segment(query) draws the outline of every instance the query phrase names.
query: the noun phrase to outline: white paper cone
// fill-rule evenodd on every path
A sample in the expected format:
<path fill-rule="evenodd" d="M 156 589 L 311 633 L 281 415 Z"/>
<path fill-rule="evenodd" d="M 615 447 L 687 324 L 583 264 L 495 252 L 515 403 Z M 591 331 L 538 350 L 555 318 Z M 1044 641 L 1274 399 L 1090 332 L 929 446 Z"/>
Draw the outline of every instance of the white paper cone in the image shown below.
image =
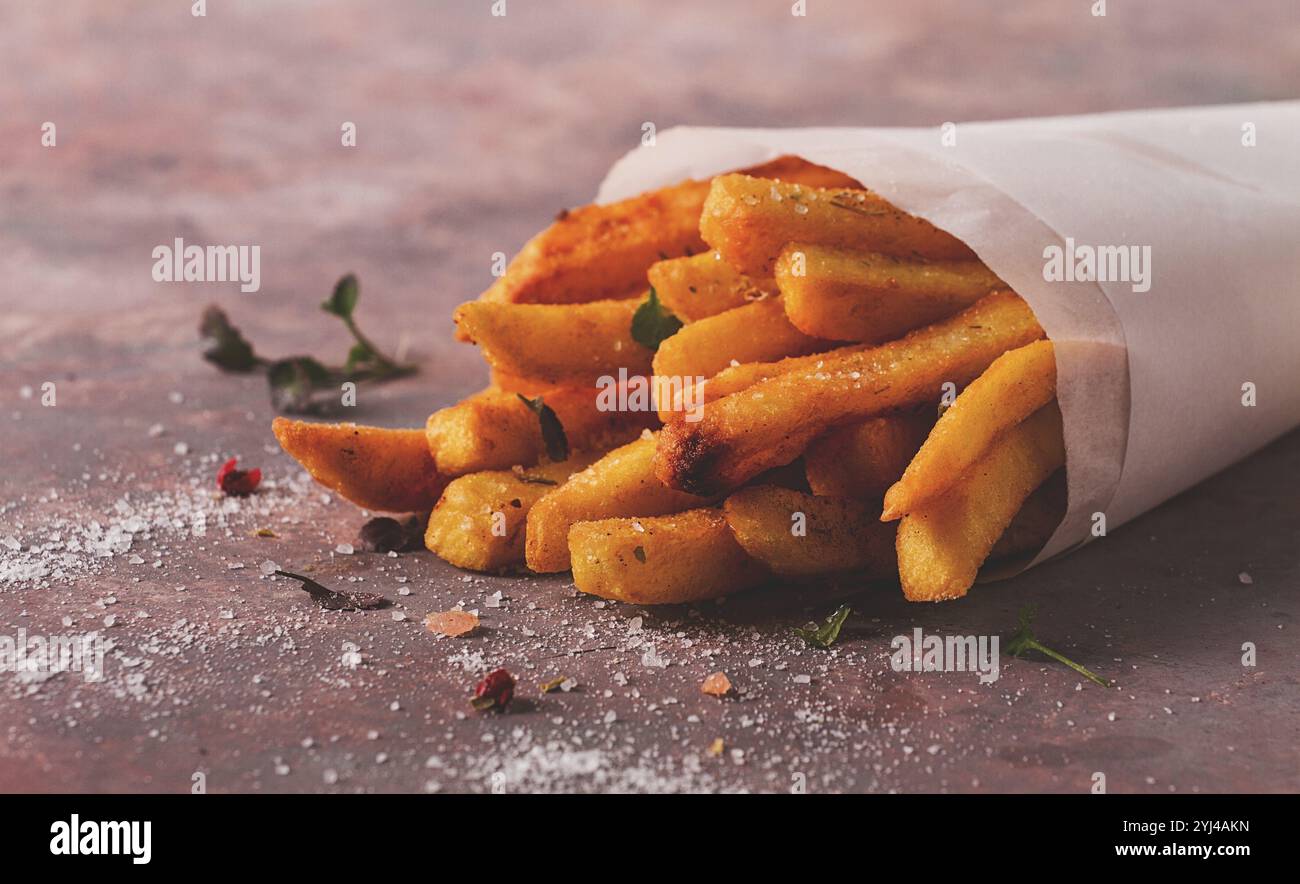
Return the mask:
<path fill-rule="evenodd" d="M 1029 303 L 1055 346 L 1067 451 L 1068 515 L 1036 562 L 1091 538 L 1095 513 L 1104 513 L 1108 531 L 1242 458 L 1300 423 L 1300 101 L 963 124 L 933 129 L 757 129 L 677 128 L 658 134 L 656 145 L 638 148 L 617 162 L 600 187 L 598 202 L 617 200 L 662 185 L 795 154 L 853 176 L 898 206 L 957 236 Z M 1149 291 L 1132 281 L 1047 281 L 1045 248 L 1066 248 L 1067 239 L 1076 245 L 1149 247 Z M 1255 391 L 1255 406 L 1243 405 L 1248 383 Z"/>

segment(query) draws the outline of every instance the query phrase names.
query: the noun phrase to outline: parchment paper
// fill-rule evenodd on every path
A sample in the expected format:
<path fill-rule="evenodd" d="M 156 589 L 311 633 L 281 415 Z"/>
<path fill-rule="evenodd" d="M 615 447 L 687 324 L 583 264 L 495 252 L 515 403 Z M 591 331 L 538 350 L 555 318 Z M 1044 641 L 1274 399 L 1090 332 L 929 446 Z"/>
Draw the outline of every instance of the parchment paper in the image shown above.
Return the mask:
<path fill-rule="evenodd" d="M 1028 301 L 1055 346 L 1067 452 L 1068 516 L 1033 564 L 1092 538 L 1093 513 L 1103 513 L 1109 531 L 1247 455 L 1300 423 L 1300 102 L 1276 102 L 1083 116 L 955 124 L 945 145 L 942 129 L 841 128 L 785 129 L 672 128 L 616 162 L 599 189 L 598 202 L 613 201 L 686 178 L 701 178 L 791 153 L 850 174 L 900 207 L 963 239 L 988 266 Z M 1087 246 L 1150 246 L 1150 290 L 1135 293 L 1132 281 L 1046 281 L 1044 247 L 1065 247 L 1067 238 Z M 1247 383 L 1255 385 L 1255 406 L 1242 404 Z"/>

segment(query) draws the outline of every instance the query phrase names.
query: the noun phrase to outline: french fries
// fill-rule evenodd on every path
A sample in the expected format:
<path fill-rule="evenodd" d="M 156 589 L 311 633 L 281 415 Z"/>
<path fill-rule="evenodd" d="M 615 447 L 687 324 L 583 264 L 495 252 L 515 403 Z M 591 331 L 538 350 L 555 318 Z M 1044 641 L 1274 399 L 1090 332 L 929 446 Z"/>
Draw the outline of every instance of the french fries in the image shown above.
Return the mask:
<path fill-rule="evenodd" d="M 314 423 L 278 417 L 272 422 L 272 431 L 283 449 L 300 463 L 316 481 L 357 505 L 372 510 L 395 512 L 426 511 L 436 502 L 448 479 L 436 469 L 423 429 L 390 429 L 357 425 L 352 423 Z"/>
<path fill-rule="evenodd" d="M 616 376 L 620 367 L 630 374 L 648 374 L 653 353 L 631 337 L 631 320 L 640 303 L 639 299 L 597 301 L 572 305 L 498 303 L 478 300 L 461 305 L 454 316 L 458 328 L 469 340 L 479 345 L 490 367 L 504 374 L 559 384 L 593 386 L 600 376 Z"/>
<path fill-rule="evenodd" d="M 976 378 L 999 354 L 1042 337 L 1043 332 L 1028 306 L 1016 294 L 1002 292 L 991 294 L 958 315 L 913 332 L 901 339 L 867 350 L 824 358 L 822 367 L 788 372 L 706 405 L 699 422 L 677 421 L 664 426 L 656 459 L 656 473 L 667 486 L 706 496 L 735 488 L 762 471 L 795 459 L 817 435 L 832 427 L 936 399 L 945 381 L 961 386 Z"/>
<path fill-rule="evenodd" d="M 967 245 L 923 220 L 902 212 L 871 191 L 851 188 L 825 188 L 763 179 L 734 173 L 714 178 L 699 221 L 702 238 L 740 273 L 757 278 L 772 277 L 778 256 L 789 242 L 862 249 L 893 255 L 941 260 L 971 260 L 974 256 Z"/>
<path fill-rule="evenodd" d="M 529 512 L 527 521 L 526 560 L 529 569 L 538 572 L 564 571 L 570 567 L 568 539 L 571 526 L 578 522 L 612 517 L 653 516 L 680 512 L 707 504 L 707 500 L 666 487 L 654 476 L 653 465 L 657 439 L 652 433 L 610 452 L 589 467 L 543 497 Z"/>
<path fill-rule="evenodd" d="M 439 473 L 452 477 L 485 470 L 508 469 L 516 465 L 530 466 L 538 462 L 546 451 L 537 416 L 515 393 L 488 389 L 431 415 L 426 426 L 427 450 L 433 452 Z M 540 393 L 545 404 L 552 408 L 563 426 L 569 446 L 576 450 L 602 450 L 635 438 L 653 419 L 654 415 L 643 412 L 601 410 L 598 405 L 598 392 L 593 388 L 554 388 Z"/>
<path fill-rule="evenodd" d="M 774 574 L 785 576 L 806 576 L 862 569 L 875 577 L 887 576 L 895 572 L 894 529 L 875 518 L 871 507 L 860 501 L 841 497 L 815 496 L 771 485 L 758 485 L 741 489 L 726 499 L 723 509 L 727 523 L 740 547 Z"/>
<path fill-rule="evenodd" d="M 641 518 L 615 518 L 574 523 L 568 535 L 574 583 L 581 592 L 639 605 L 692 603 L 720 597 L 757 585 L 765 579 L 767 573 L 737 544 L 722 513 L 715 509 L 696 509 L 672 515 Z"/>
<path fill-rule="evenodd" d="M 1031 309 L 959 240 L 836 172 L 793 156 L 705 181 L 686 181 L 615 203 L 567 211 L 526 245 L 487 293 L 455 311 L 458 338 L 478 344 L 491 373 L 491 387 L 430 416 L 424 432 L 276 422 L 276 437 L 319 481 L 371 509 L 431 510 L 425 546 L 455 566 L 479 571 L 571 572 L 579 591 L 634 604 L 682 604 L 715 598 L 771 580 L 847 572 L 871 579 L 897 575 L 907 600 L 954 599 L 966 594 L 986 560 L 1015 558 L 1042 548 L 1066 513 L 1065 456 L 1052 348 Z M 642 308 L 653 290 L 664 313 Z M 956 392 L 955 402 L 936 420 L 937 405 Z"/>
<path fill-rule="evenodd" d="M 596 459 L 596 454 L 575 454 L 567 460 L 524 469 L 487 471 L 468 474 L 452 480 L 446 487 L 431 514 L 425 534 L 425 546 L 446 561 L 460 568 L 488 572 L 517 567 L 524 562 L 524 530 L 528 513 L 538 500 Z"/>
<path fill-rule="evenodd" d="M 1059 408 L 1054 401 L 1008 431 L 943 494 L 905 515 L 899 524 L 896 545 L 900 580 L 906 599 L 913 601 L 937 601 L 962 597 L 974 583 L 979 568 L 1032 492 L 1066 462 Z"/>
<path fill-rule="evenodd" d="M 700 235 L 700 213 L 709 189 L 709 182 L 689 180 L 608 205 L 590 205 L 560 213 L 553 224 L 527 243 L 501 276 L 482 296 L 483 300 L 512 303 L 565 304 L 638 296 L 645 290 L 647 269 L 658 260 L 701 253 L 706 249 Z M 784 156 L 746 171 L 762 178 L 777 178 L 817 187 L 852 187 L 858 185 L 852 178 L 793 156 Z"/>
<path fill-rule="evenodd" d="M 810 445 L 804 455 L 807 484 L 815 495 L 854 497 L 859 500 L 879 501 L 887 489 L 898 480 L 924 440 L 933 422 L 925 413 L 913 411 L 892 413 L 831 430 Z"/>
<path fill-rule="evenodd" d="M 737 272 L 715 251 L 708 251 L 696 255 L 659 261 L 650 267 L 647 274 L 649 283 L 665 307 L 685 323 L 691 323 L 775 294 L 776 286 L 774 280 L 754 280 Z"/>
<path fill-rule="evenodd" d="M 684 327 L 661 343 L 652 363 L 655 375 L 676 378 L 711 377 L 734 363 L 764 362 L 829 349 L 831 343 L 804 335 L 789 322 L 779 299 L 768 299 L 750 303 L 700 320 Z"/>
<path fill-rule="evenodd" d="M 775 264 L 775 279 L 791 324 L 809 336 L 875 343 L 886 341 L 960 311 L 990 292 L 1007 286 L 979 260 L 930 261 L 805 243 L 790 243 L 781 252 Z"/>
<path fill-rule="evenodd" d="M 997 437 L 1044 406 L 1055 397 L 1056 370 L 1053 346 L 1050 341 L 1040 340 L 1002 354 L 960 394 L 940 418 L 900 479 L 885 495 L 882 519 L 894 520 L 942 494 L 991 447 Z"/>

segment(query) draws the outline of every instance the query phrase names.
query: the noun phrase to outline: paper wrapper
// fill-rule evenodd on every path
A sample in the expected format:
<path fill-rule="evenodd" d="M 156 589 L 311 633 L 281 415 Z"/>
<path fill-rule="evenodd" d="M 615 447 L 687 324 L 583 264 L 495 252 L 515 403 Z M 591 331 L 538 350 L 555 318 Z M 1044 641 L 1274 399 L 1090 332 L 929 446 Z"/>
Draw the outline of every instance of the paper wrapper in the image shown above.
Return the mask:
<path fill-rule="evenodd" d="M 810 129 L 673 128 L 617 162 L 600 187 L 598 202 L 616 200 L 686 178 L 700 178 L 792 153 L 851 175 L 901 208 L 957 236 L 1028 302 L 1055 345 L 1067 454 L 1069 505 L 1064 521 L 1033 564 L 1092 538 L 1093 513 L 1104 513 L 1109 531 L 1270 442 L 1300 422 L 1300 101 L 978 123 L 931 129 L 838 128 Z M 1079 246 L 1150 246 L 1149 291 L 1135 292 L 1133 282 L 1048 282 L 1044 272 L 1047 246 L 1065 248 L 1067 237 Z M 1243 384 L 1254 384 L 1257 405 L 1243 405 Z"/>

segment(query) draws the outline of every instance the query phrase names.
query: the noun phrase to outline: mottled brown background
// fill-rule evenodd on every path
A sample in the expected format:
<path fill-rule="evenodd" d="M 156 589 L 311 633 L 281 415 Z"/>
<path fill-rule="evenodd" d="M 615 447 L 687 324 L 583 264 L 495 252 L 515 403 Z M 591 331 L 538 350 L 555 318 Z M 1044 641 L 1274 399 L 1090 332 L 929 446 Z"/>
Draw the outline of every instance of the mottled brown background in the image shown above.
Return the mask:
<path fill-rule="evenodd" d="M 218 459 L 239 454 L 279 486 L 202 540 L 158 530 L 135 541 L 142 565 L 117 555 L 65 578 L 0 584 L 0 629 L 52 633 L 90 628 L 115 609 L 108 680 L 93 686 L 65 674 L 34 687 L 0 674 L 0 790 L 186 791 L 199 770 L 212 790 L 486 790 L 568 789 L 784 789 L 802 772 L 810 790 L 1087 791 L 1092 771 L 1106 771 L 1111 791 L 1300 790 L 1296 617 L 1299 438 L 1296 433 L 1078 554 L 945 607 L 906 607 L 888 587 L 780 588 L 709 611 L 640 612 L 575 598 L 567 580 L 466 579 L 425 554 L 390 560 L 329 554 L 362 520 L 352 507 L 291 485 L 296 470 L 273 449 L 262 382 L 218 376 L 198 358 L 193 327 L 203 304 L 218 301 L 265 352 L 343 353 L 347 338 L 315 305 L 343 271 L 363 280 L 362 325 L 388 348 L 404 337 L 425 368 L 420 378 L 362 394 L 355 420 L 409 426 L 485 381 L 476 352 L 450 341 L 450 308 L 486 286 L 491 252 L 512 252 L 560 208 L 588 201 L 609 164 L 638 142 L 642 124 L 891 125 L 1294 97 L 1300 80 L 1300 20 L 1291 0 L 1115 2 L 1097 19 L 1086 2 L 809 2 L 806 18 L 791 17 L 789 2 L 509 2 L 506 18 L 491 17 L 488 2 L 209 2 L 206 19 L 192 17 L 189 2 L 7 2 L 0 3 L 0 391 L 4 412 L 0 538 L 47 543 L 53 522 L 109 521 L 115 502 L 206 488 Z M 1040 633 L 1121 683 L 1105 693 L 1042 661 L 1009 662 L 998 685 L 980 688 L 971 675 L 895 675 L 884 657 L 895 632 L 1002 633 L 1026 601 L 1040 604 Z M 261 244 L 263 289 L 153 283 L 151 249 L 179 235 L 189 242 Z M 287 584 L 258 579 L 257 562 L 268 557 L 343 580 L 353 574 L 397 600 L 394 573 L 406 575 L 408 623 L 380 614 L 321 615 Z M 512 715 L 463 716 L 477 664 L 512 666 L 527 698 Z M 851 595 L 857 612 L 834 656 L 801 649 L 789 627 Z M 460 645 L 423 634 L 418 616 L 460 602 L 483 611 L 489 631 Z M 698 694 L 699 679 L 722 667 L 746 693 L 725 703 Z M 562 673 L 578 680 L 577 692 L 537 698 L 535 682 Z M 341 643 L 356 642 L 368 661 L 356 671 L 339 666 Z M 19 393 L 57 381 L 57 408 Z M 646 635 L 672 666 L 642 666 Z M 1260 666 L 1240 666 L 1241 642 L 1258 643 Z M 339 146 L 342 121 L 358 124 L 358 148 Z M 42 122 L 58 124 L 58 147 L 40 146 Z M 247 537 L 265 521 L 282 533 L 274 542 Z M 462 648 L 484 656 L 463 669 L 449 662 Z M 719 736 L 727 746 L 720 760 L 704 751 Z M 499 611 L 485 606 L 498 588 L 508 597 Z"/>

